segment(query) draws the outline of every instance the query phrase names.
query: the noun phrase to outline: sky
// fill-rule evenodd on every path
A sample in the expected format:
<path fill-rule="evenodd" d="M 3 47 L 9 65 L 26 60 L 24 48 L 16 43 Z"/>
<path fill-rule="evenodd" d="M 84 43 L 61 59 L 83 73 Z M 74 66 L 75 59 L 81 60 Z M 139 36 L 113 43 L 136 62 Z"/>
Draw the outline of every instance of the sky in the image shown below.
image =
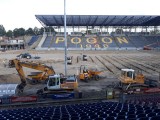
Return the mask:
<path fill-rule="evenodd" d="M 29 27 L 33 28 L 36 27 L 40 28 L 42 26 L 36 18 L 35 15 L 63 15 L 64 13 L 64 0 L 0 0 L 0 25 L 2 25 L 5 27 L 6 31 L 10 30 L 14 30 L 15 28 L 19 28 L 24 27 L 22 28 L 28 29 Z M 118 15 L 160 15 L 160 13 L 159 0 L 66 0 L 66 15 Z"/>

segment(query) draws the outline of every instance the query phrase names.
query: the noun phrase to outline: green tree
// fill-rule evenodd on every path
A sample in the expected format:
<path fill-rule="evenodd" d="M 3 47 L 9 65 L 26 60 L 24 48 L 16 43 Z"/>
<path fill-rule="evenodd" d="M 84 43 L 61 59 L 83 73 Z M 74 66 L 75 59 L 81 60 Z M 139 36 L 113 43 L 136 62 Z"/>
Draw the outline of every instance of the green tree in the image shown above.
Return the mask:
<path fill-rule="evenodd" d="M 25 29 L 23 28 L 19 28 L 18 30 L 19 36 L 24 36 L 25 34 Z"/>
<path fill-rule="evenodd" d="M 17 29 L 16 27 L 13 31 L 13 33 L 14 37 L 18 37 L 19 35 L 18 27 Z"/>
<path fill-rule="evenodd" d="M 41 34 L 42 35 L 44 31 L 44 28 L 42 26 L 39 30 L 39 34 Z"/>
<path fill-rule="evenodd" d="M 0 36 L 4 36 L 6 33 L 5 29 L 3 25 L 0 25 Z"/>
<path fill-rule="evenodd" d="M 48 32 L 55 32 L 54 28 L 52 27 L 45 27 L 45 31 Z"/>
<path fill-rule="evenodd" d="M 6 32 L 6 36 L 9 38 L 11 38 L 13 33 L 12 30 L 9 30 Z"/>
<path fill-rule="evenodd" d="M 26 31 L 26 35 L 35 35 L 34 30 L 32 28 L 28 28 Z"/>

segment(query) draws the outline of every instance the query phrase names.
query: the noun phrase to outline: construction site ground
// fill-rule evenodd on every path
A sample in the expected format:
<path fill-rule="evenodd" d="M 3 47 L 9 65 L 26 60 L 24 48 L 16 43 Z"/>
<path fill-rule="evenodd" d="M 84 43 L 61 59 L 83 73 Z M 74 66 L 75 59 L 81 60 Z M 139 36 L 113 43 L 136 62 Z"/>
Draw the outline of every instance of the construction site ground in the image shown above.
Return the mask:
<path fill-rule="evenodd" d="M 155 51 L 132 50 L 120 50 L 113 51 L 109 50 L 111 51 L 68 51 L 67 55 L 69 56 L 73 56 L 73 61 L 72 65 L 67 65 L 67 74 L 70 75 L 77 75 L 79 74 L 79 70 L 81 65 L 86 65 L 89 67 L 87 68 L 96 69 L 103 72 L 100 75 L 100 79 L 96 81 L 97 80 L 91 80 L 86 83 L 87 82 L 80 81 L 78 80 L 79 87 L 77 88 L 84 93 L 89 93 L 87 94 L 83 94 L 87 96 L 83 96 L 85 97 L 100 96 L 100 93 L 104 95 L 107 88 L 107 85 L 111 84 L 114 82 L 118 82 L 118 77 L 120 76 L 121 72 L 120 70 L 123 68 L 131 68 L 137 71 L 138 71 L 142 72 L 145 76 L 154 79 L 159 80 L 160 68 L 160 52 L 155 50 Z M 39 55 L 40 59 L 21 59 L 25 61 L 30 61 L 43 63 L 53 67 L 56 73 L 65 73 L 64 51 L 55 51 L 57 50 L 51 51 L 45 51 L 27 50 L 29 51 L 21 50 L 14 50 L 16 51 L 11 51 L 1 52 L 0 55 L 0 84 L 20 83 L 20 79 L 17 72 L 15 68 L 9 68 L 4 66 L 4 60 L 5 62 L 11 59 L 15 59 L 17 55 L 21 53 L 28 52 L 34 57 Z M 45 84 L 31 85 L 27 84 L 26 88 L 25 86 L 24 94 L 35 94 L 37 90 L 42 88 Z M 35 70 L 27 68 L 24 68 L 26 75 L 32 73 L 30 72 L 35 72 Z M 84 54 L 88 56 L 88 60 L 83 62 L 82 57 L 83 53 Z M 102 92 L 97 92 L 99 91 L 104 91 Z M 92 93 L 94 94 L 89 94 Z"/>

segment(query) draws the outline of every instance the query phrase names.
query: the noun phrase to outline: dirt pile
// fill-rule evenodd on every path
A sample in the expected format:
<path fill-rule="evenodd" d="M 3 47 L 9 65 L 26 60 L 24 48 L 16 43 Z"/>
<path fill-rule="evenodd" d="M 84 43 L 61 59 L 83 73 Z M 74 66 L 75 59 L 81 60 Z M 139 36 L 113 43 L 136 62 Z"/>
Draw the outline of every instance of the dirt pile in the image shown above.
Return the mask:
<path fill-rule="evenodd" d="M 10 83 L 8 84 L 14 83 L 18 83 L 19 84 L 20 83 L 20 79 L 18 75 L 16 74 L 6 74 L 4 75 L 0 75 L 0 84 L 5 84 Z"/>

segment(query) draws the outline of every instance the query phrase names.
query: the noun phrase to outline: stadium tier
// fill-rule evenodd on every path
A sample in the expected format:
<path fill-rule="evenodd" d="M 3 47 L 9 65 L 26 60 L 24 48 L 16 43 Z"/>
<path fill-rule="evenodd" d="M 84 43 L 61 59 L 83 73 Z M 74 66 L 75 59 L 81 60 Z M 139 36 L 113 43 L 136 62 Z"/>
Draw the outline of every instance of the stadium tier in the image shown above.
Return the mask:
<path fill-rule="evenodd" d="M 153 48 L 159 48 L 160 46 L 160 36 L 149 36 L 144 38 L 147 40 L 147 45 L 145 45 Z"/>
<path fill-rule="evenodd" d="M 51 41 L 53 36 L 47 36 L 43 44 L 42 43 L 42 47 L 49 47 L 51 43 Z"/>
<path fill-rule="evenodd" d="M 39 36 L 32 36 L 31 40 L 28 42 L 29 47 L 30 46 L 35 42 L 38 40 Z"/>
<path fill-rule="evenodd" d="M 44 106 L 38 107 L 22 108 L 10 110 L 0 110 L 0 119 L 2 120 L 7 119 L 12 120 L 10 119 L 36 120 L 159 120 L 160 118 L 160 109 L 158 109 L 155 107 L 150 107 L 133 104 L 120 103 L 116 102 L 96 102 L 92 103 L 85 103 L 68 105 L 52 106 Z"/>
<path fill-rule="evenodd" d="M 85 49 L 88 50 L 96 50 L 115 49 L 142 49 L 146 46 L 150 45 L 154 48 L 160 48 L 159 44 L 160 38 L 160 36 L 149 36 L 135 35 L 122 35 L 124 36 L 116 35 L 117 36 L 111 35 L 113 36 L 107 35 L 103 36 L 99 35 L 84 35 L 86 36 L 80 35 L 67 35 L 67 48 L 73 50 Z M 63 49 L 64 47 L 64 36 L 62 35 L 49 35 L 51 36 L 42 37 L 42 39 L 37 48 L 38 49 L 49 49 L 47 48 L 54 49 Z"/>

